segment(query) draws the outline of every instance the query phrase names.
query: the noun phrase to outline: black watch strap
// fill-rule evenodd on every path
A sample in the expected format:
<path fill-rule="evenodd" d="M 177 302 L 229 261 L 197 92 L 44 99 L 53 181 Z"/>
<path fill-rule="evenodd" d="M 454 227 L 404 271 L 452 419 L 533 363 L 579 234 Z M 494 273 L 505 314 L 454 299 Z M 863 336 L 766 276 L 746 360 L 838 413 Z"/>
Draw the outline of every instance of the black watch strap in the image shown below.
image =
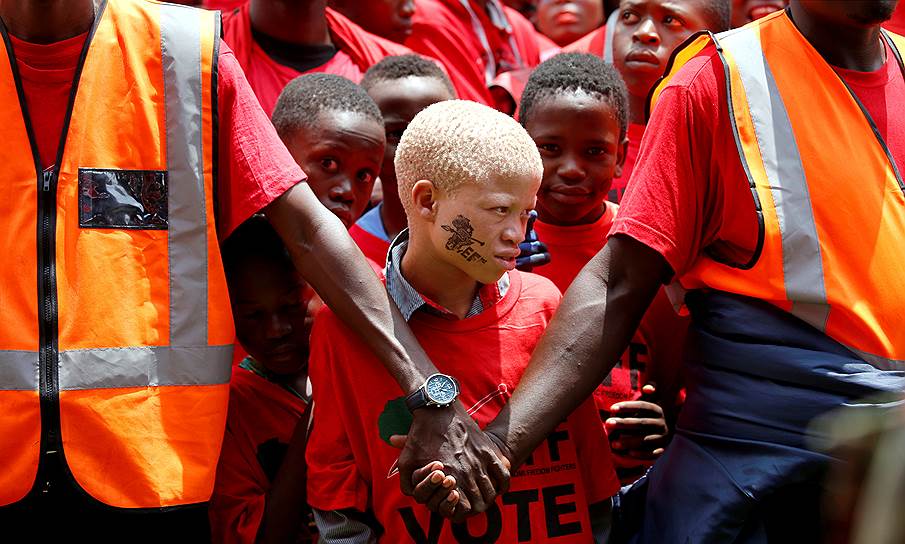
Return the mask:
<path fill-rule="evenodd" d="M 417 389 L 406 397 L 405 404 L 410 412 L 420 408 L 426 407 L 428 401 L 424 387 L 422 386 Z"/>

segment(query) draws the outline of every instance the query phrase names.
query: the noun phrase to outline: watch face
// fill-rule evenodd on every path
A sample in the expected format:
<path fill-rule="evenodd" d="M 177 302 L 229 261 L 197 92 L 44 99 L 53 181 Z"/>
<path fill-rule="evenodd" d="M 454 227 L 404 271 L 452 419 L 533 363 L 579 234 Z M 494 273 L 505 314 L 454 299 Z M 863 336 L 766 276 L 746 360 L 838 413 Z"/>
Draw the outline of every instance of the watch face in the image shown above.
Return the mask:
<path fill-rule="evenodd" d="M 426 385 L 426 392 L 429 399 L 435 403 L 443 405 L 451 403 L 457 397 L 457 388 L 453 379 L 445 375 L 436 374 L 429 378 Z"/>

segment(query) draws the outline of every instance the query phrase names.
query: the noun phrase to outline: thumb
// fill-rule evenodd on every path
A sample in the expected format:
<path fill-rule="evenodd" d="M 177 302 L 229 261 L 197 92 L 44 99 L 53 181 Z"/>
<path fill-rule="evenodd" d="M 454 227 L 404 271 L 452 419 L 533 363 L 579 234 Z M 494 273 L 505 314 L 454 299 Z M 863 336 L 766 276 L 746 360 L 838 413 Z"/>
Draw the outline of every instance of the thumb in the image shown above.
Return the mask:
<path fill-rule="evenodd" d="M 396 448 L 400 449 L 404 448 L 408 438 L 408 435 L 391 435 L 389 439 L 390 445 Z"/>

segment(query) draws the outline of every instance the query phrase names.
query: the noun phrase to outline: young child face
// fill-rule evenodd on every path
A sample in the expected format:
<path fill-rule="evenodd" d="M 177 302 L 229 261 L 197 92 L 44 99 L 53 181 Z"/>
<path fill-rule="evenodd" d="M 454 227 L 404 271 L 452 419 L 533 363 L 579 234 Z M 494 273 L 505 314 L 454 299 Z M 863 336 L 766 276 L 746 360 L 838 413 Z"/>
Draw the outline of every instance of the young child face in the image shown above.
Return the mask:
<path fill-rule="evenodd" d="M 240 343 L 253 358 L 274 374 L 283 375 L 293 375 L 306 368 L 308 356 L 310 328 L 314 317 L 308 315 L 308 307 L 314 292 L 288 267 L 260 258 L 254 262 L 244 263 L 229 284 L 237 337 Z"/>
<path fill-rule="evenodd" d="M 459 187 L 451 196 L 440 194 L 435 203 L 436 216 L 429 225 L 431 242 L 435 252 L 441 260 L 457 268 L 476 281 L 486 284 L 495 282 L 507 271 L 514 269 L 519 252 L 518 245 L 524 238 L 529 212 L 534 208 L 540 180 L 529 177 L 500 177 L 485 184 L 467 183 Z"/>
<path fill-rule="evenodd" d="M 614 177 L 621 175 L 621 166 L 624 159 L 624 146 L 620 138 L 620 125 L 615 108 L 605 100 L 580 91 L 559 93 L 542 99 L 536 103 L 525 127 L 537 145 L 544 163 L 544 176 L 538 195 L 537 207 L 539 219 L 546 223 L 560 225 L 575 225 L 591 223 L 600 217 L 604 210 L 604 203 Z"/>
<path fill-rule="evenodd" d="M 386 144 L 380 175 L 383 186 L 384 198 L 398 198 L 394 160 L 396 148 L 403 133 L 417 113 L 432 104 L 454 98 L 444 84 L 436 78 L 413 76 L 389 81 L 379 81 L 369 89 L 368 93 L 377 105 L 383 115 L 385 128 Z"/>
<path fill-rule="evenodd" d="M 291 154 L 308 176 L 308 183 L 322 204 L 338 217 L 349 229 L 364 211 L 383 160 L 385 143 L 384 128 L 376 121 L 360 113 L 344 111 L 326 111 L 320 113 L 312 126 L 291 134 L 286 143 Z"/>
<path fill-rule="evenodd" d="M 613 37 L 614 64 L 625 82 L 630 95 L 645 98 L 651 88 L 663 73 L 672 51 L 694 32 L 707 28 L 708 23 L 704 9 L 706 0 L 623 0 L 620 5 L 618 18 Z"/>
<path fill-rule="evenodd" d="M 540 0 L 537 9 L 537 28 L 558 45 L 563 46 L 570 44 L 601 25 L 604 19 L 603 0 Z"/>

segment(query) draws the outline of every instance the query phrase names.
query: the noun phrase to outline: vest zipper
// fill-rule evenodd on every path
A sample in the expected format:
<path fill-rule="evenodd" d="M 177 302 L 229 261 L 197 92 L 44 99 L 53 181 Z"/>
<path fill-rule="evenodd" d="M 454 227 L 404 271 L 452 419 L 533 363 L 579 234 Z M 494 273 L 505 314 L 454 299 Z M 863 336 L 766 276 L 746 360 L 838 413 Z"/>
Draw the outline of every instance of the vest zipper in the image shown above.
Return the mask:
<path fill-rule="evenodd" d="M 58 369 L 59 360 L 57 330 L 58 325 L 55 259 L 55 232 L 57 173 L 55 169 L 43 171 L 38 200 L 38 243 L 39 297 L 39 360 L 40 368 L 39 383 L 41 408 L 42 446 L 42 455 L 56 455 L 60 449 L 59 427 L 60 429 Z"/>

